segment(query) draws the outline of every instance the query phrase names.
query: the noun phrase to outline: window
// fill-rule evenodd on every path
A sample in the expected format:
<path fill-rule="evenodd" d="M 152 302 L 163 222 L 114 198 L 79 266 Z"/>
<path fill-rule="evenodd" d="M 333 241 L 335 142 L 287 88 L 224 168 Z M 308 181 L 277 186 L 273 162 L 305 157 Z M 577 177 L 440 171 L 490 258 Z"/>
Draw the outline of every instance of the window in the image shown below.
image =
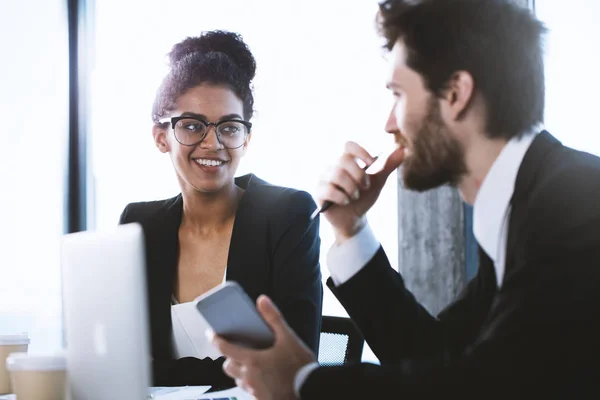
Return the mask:
<path fill-rule="evenodd" d="M 66 2 L 59 0 L 37 0 L 32 2 L 9 2 L 2 5 L 3 24 L 0 48 L 3 58 L 0 80 L 0 104 L 3 114 L 3 128 L 0 133 L 4 152 L 0 160 L 0 179 L 2 190 L 0 201 L 0 334 L 28 332 L 32 340 L 30 348 L 32 352 L 54 351 L 62 347 L 59 239 L 63 231 L 63 211 L 66 144 L 68 129 L 68 48 L 66 12 Z"/>
<path fill-rule="evenodd" d="M 600 28 L 596 20 L 600 12 L 600 3 L 592 0 L 570 0 L 567 8 L 564 3 L 546 0 L 538 0 L 535 7 L 538 18 L 544 22 L 549 30 L 546 45 L 546 101 L 545 124 L 548 131 L 568 146 L 600 155 L 600 137 L 597 120 L 598 106 L 597 95 L 600 91 L 600 82 L 596 77 L 600 67 L 600 58 L 595 41 L 600 35 Z"/>
<path fill-rule="evenodd" d="M 150 112 L 156 89 L 167 70 L 165 56 L 172 46 L 187 36 L 194 36 L 205 30 L 224 29 L 241 33 L 257 59 L 258 69 L 254 84 L 257 114 L 253 120 L 253 139 L 238 174 L 252 172 L 271 183 L 303 189 L 312 193 L 321 175 L 340 156 L 345 140 L 355 140 L 374 153 L 392 145 L 392 137 L 383 130 L 391 105 L 391 97 L 385 88 L 386 66 L 374 24 L 377 2 L 360 2 L 349 6 L 344 0 L 328 1 L 281 2 L 237 0 L 219 1 L 178 0 L 169 2 L 149 0 L 141 7 L 136 3 L 106 0 L 96 3 L 96 61 L 92 84 L 92 141 L 96 221 L 97 228 L 116 224 L 121 211 L 128 202 L 172 197 L 179 191 L 169 158 L 156 150 L 152 140 Z M 394 174 L 370 214 L 370 223 L 382 242 L 393 265 L 397 264 L 397 184 Z M 327 278 L 326 254 L 333 241 L 331 229 L 323 218 L 321 231 L 323 276 Z M 323 314 L 344 315 L 345 311 L 326 288 Z"/>

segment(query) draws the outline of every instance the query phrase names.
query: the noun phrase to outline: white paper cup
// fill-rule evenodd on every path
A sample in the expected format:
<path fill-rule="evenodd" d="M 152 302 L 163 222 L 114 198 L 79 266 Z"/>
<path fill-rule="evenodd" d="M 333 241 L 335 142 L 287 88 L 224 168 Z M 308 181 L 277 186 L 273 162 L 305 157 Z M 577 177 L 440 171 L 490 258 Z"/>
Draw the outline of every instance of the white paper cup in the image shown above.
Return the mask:
<path fill-rule="evenodd" d="M 27 334 L 22 334 L 18 335 L 0 335 L 0 395 L 5 394 L 12 393 L 9 374 L 8 370 L 6 368 L 6 359 L 10 353 L 21 352 L 27 352 L 30 341 Z"/>
<path fill-rule="evenodd" d="M 50 355 L 30 355 L 26 353 L 14 353 L 9 355 L 6 361 L 6 365 L 11 377 L 12 388 L 18 400 L 66 400 L 66 358 L 64 354 Z"/>

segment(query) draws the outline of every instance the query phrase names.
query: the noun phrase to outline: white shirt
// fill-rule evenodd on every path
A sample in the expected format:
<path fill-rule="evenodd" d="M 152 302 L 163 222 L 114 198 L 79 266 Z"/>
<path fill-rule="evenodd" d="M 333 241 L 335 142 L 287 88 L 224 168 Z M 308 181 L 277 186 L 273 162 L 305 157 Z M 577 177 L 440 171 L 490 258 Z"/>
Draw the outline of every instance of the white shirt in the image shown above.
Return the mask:
<path fill-rule="evenodd" d="M 519 168 L 525 155 L 536 135 L 529 133 L 519 137 L 514 137 L 506 144 L 492 165 L 481 186 L 474 201 L 473 229 L 477 241 L 489 257 L 493 260 L 499 287 L 504 277 L 507 236 L 510 211 L 510 201 L 514 192 L 514 188 Z M 368 224 L 358 234 L 340 245 L 334 244 L 329 251 L 327 261 L 333 283 L 338 286 L 346 282 L 363 268 L 379 249 L 380 245 Z M 299 397 L 300 389 L 310 373 L 320 365 L 316 362 L 306 365 L 297 372 L 294 383 L 296 396 Z"/>
<path fill-rule="evenodd" d="M 220 352 L 207 338 L 205 333 L 209 325 L 202 315 L 198 311 L 196 307 L 199 298 L 189 302 L 179 303 L 173 294 L 172 296 L 171 314 L 172 322 L 172 344 L 174 356 L 177 359 L 188 357 L 192 357 L 200 359 L 206 358 L 210 358 L 214 360 L 222 356 Z M 225 266 L 221 284 L 226 283 L 227 269 Z"/>
<path fill-rule="evenodd" d="M 473 207 L 473 229 L 476 240 L 494 263 L 498 288 L 502 283 L 505 269 L 506 245 L 510 212 L 510 201 L 514 192 L 514 188 L 519 168 L 525 155 L 536 135 L 531 133 L 518 138 L 513 138 L 508 142 L 492 165 L 481 186 L 476 196 Z"/>

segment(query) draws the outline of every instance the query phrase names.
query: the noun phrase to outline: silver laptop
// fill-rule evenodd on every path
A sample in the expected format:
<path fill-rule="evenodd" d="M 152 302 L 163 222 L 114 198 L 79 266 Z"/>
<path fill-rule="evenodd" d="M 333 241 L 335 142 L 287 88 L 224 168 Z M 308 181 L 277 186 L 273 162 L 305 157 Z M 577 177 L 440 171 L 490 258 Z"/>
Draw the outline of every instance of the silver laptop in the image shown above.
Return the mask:
<path fill-rule="evenodd" d="M 144 400 L 148 398 L 148 388 L 150 384 L 150 356 L 143 231 L 139 224 L 119 225 L 110 231 L 95 232 L 91 231 L 64 235 L 62 241 L 63 302 L 65 326 L 65 333 L 70 395 L 71 400 Z"/>

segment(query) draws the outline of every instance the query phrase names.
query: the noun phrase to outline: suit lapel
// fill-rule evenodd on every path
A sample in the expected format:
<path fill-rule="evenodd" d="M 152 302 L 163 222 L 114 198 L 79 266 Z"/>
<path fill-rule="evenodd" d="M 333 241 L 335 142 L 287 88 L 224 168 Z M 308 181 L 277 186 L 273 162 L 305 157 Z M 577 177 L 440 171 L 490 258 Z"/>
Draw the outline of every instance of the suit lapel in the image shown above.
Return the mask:
<path fill-rule="evenodd" d="M 147 226 L 144 231 L 147 257 L 147 280 L 149 293 L 153 294 L 149 298 L 150 309 L 152 313 L 150 319 L 152 334 L 152 353 L 155 359 L 169 359 L 173 358 L 171 343 L 172 326 L 170 309 L 179 252 L 178 242 L 178 229 L 181 223 L 182 205 L 181 195 L 174 198 L 167 200 L 156 210 L 154 215 L 149 216 Z"/>
<path fill-rule="evenodd" d="M 513 195 L 510 202 L 511 210 L 508 229 L 504 281 L 514 272 L 514 267 L 517 251 L 518 244 L 520 240 L 519 236 L 525 226 L 528 212 L 528 200 L 531 192 L 535 184 L 539 170 L 543 167 L 545 159 L 549 151 L 562 144 L 546 131 L 542 131 L 534 140 L 524 157 L 518 172 Z"/>
<path fill-rule="evenodd" d="M 150 247 L 148 253 L 153 256 L 147 261 L 150 268 L 149 274 L 153 277 L 154 293 L 160 293 L 160 301 L 165 303 L 170 306 L 175 280 L 179 255 L 179 244 L 178 233 L 181 222 L 183 205 L 182 197 L 180 195 L 167 201 L 155 219 L 155 224 L 149 232 L 148 244 Z"/>
<path fill-rule="evenodd" d="M 253 300 L 260 294 L 266 291 L 265 282 L 268 282 L 268 275 L 264 275 L 267 269 L 264 256 L 266 243 L 262 241 L 265 236 L 265 225 L 264 216 L 261 211 L 260 185 L 266 183 L 252 174 L 236 178 L 236 185 L 246 190 L 238 206 L 236 213 L 228 255 L 226 279 L 242 283 L 245 290 Z"/>
<path fill-rule="evenodd" d="M 252 179 L 252 175 L 246 175 L 235 179 L 236 185 L 245 190 L 237 209 L 228 253 L 226 279 L 237 281 L 243 280 L 244 271 L 241 267 L 243 262 L 244 254 L 244 248 L 247 244 L 244 243 L 244 238 L 252 237 L 245 234 L 245 228 L 250 223 L 249 219 L 251 214 L 245 211 L 252 199 L 252 186 L 250 183 Z"/>

